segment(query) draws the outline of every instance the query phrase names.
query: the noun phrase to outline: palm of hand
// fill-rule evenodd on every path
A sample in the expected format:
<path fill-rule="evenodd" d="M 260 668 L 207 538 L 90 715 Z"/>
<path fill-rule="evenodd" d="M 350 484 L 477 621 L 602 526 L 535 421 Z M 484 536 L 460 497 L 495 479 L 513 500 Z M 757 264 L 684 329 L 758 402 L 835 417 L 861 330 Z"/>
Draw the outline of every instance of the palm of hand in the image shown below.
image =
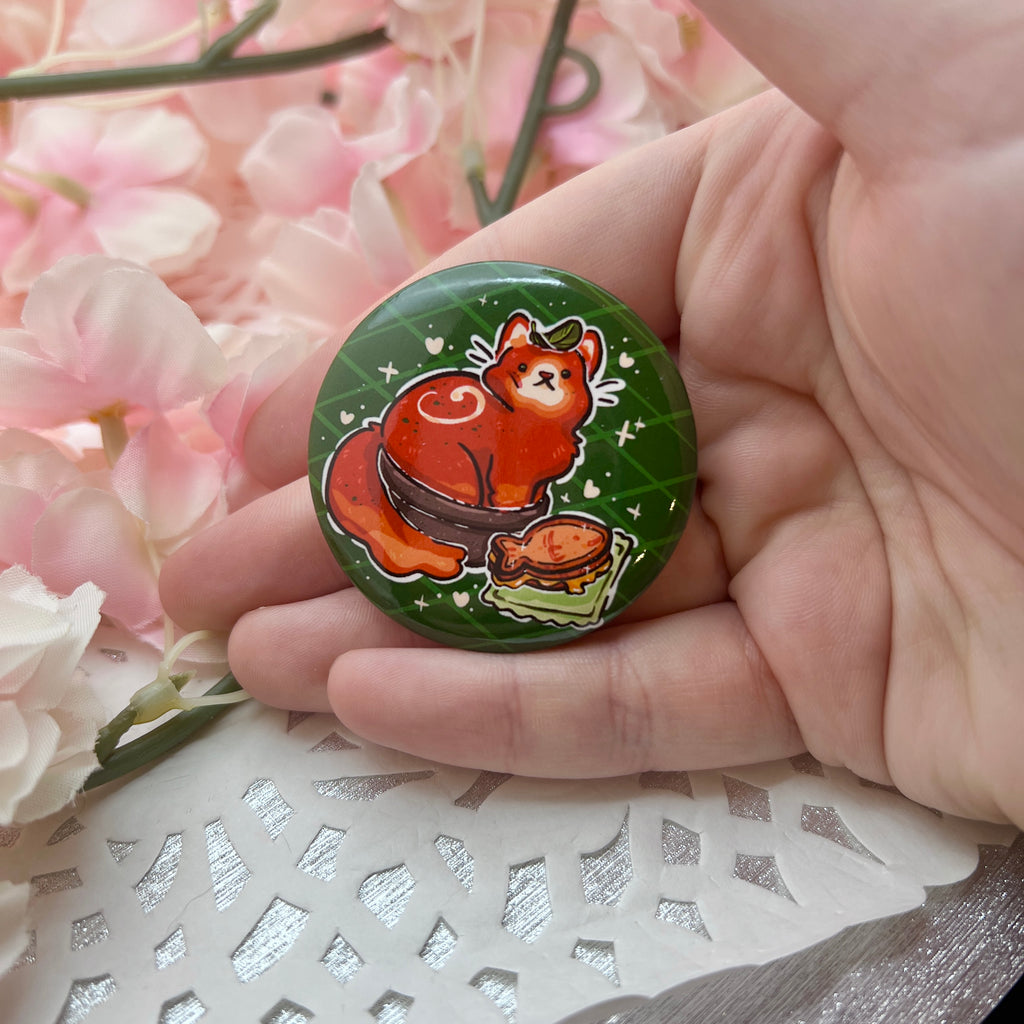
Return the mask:
<path fill-rule="evenodd" d="M 358 733 L 430 757 L 530 774 L 581 775 L 717 766 L 792 754 L 804 749 L 942 808 L 979 816 L 1024 819 L 1024 807 L 999 798 L 1014 791 L 1019 758 L 1012 726 L 1024 710 L 1024 695 L 1011 677 L 1024 592 L 1023 480 L 1011 456 L 1022 447 L 1012 386 L 996 389 L 1002 356 L 1010 368 L 1023 317 L 998 269 L 1006 264 L 989 215 L 999 198 L 970 191 L 974 151 L 921 164 L 868 151 L 851 158 L 828 132 L 775 93 L 585 177 L 470 240 L 443 262 L 496 258 L 544 261 L 592 277 L 631 304 L 666 338 L 677 334 L 701 444 L 701 490 L 686 535 L 669 568 L 619 624 L 562 650 L 508 658 L 429 649 L 371 610 L 340 578 L 309 511 L 305 480 L 299 479 L 196 540 L 165 568 L 164 600 L 183 626 L 232 625 L 231 662 L 242 681 L 270 703 L 334 710 Z M 276 485 L 304 474 L 304 426 L 324 365 L 320 359 L 268 403 L 249 433 L 249 458 Z M 235 572 L 255 547 L 267 555 L 258 568 Z M 962 286 L 994 282 L 994 301 Z M 998 238 L 1024 237 L 1007 222 Z"/>
<path fill-rule="evenodd" d="M 777 118 L 770 102 L 753 132 L 762 134 L 755 163 L 734 165 L 734 187 L 751 195 L 718 215 L 716 238 L 682 256 L 684 366 L 702 428 L 703 508 L 718 529 L 729 592 L 811 752 L 877 779 L 887 778 L 921 801 L 975 815 L 1021 819 L 1023 809 L 996 796 L 1013 792 L 1020 765 L 1015 728 L 1024 706 L 1012 667 L 1024 653 L 1018 622 L 1024 607 L 1024 480 L 1020 471 L 1020 371 L 1013 368 L 1022 317 L 1014 289 L 1002 280 L 1015 226 L 999 213 L 1012 203 L 1006 192 L 971 190 L 981 165 L 994 183 L 1002 177 L 983 144 L 944 154 L 907 152 L 860 160 L 830 149 L 819 128 L 792 112 Z M 724 288 L 701 287 L 728 258 L 733 269 Z"/>

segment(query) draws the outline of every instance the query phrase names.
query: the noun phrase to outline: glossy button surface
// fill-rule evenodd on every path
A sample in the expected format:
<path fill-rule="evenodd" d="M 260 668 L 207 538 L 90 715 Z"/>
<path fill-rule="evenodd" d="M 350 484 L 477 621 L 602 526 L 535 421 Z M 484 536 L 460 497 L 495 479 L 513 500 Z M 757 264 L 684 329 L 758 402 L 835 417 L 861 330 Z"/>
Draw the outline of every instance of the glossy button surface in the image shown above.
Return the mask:
<path fill-rule="evenodd" d="M 686 523 L 696 480 L 696 439 L 685 387 L 661 342 L 631 310 L 601 288 L 557 269 L 499 261 L 451 268 L 417 281 L 381 304 L 352 333 L 325 376 L 311 425 L 309 467 L 314 500 L 324 535 L 349 578 L 380 609 L 421 635 L 459 648 L 508 652 L 569 642 L 611 620 L 652 582 L 673 550 Z"/>

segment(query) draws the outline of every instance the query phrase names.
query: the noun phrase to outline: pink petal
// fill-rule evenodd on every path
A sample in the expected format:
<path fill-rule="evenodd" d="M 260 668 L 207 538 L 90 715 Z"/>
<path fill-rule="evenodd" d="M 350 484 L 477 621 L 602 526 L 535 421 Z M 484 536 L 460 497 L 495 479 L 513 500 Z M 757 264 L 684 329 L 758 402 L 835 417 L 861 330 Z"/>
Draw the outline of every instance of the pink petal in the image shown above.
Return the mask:
<path fill-rule="evenodd" d="M 144 540 L 142 524 L 129 513 L 115 495 L 92 488 L 80 488 L 61 495 L 50 504 L 37 522 L 33 542 L 32 571 L 42 579 L 50 589 L 59 593 L 70 593 L 83 583 L 91 581 L 107 594 L 102 611 L 133 632 L 150 625 L 163 614 L 157 590 L 157 574 Z"/>
<path fill-rule="evenodd" d="M 223 355 L 186 304 L 177 299 L 156 275 L 141 267 L 99 256 L 69 257 L 38 279 L 26 299 L 23 316 L 26 327 L 39 339 L 41 351 L 66 374 L 61 381 L 55 369 L 44 372 L 41 367 L 20 366 L 8 379 L 17 386 L 7 404 L 17 410 L 50 410 L 52 418 L 62 409 L 67 420 L 79 417 L 82 407 L 98 412 L 119 401 L 157 411 L 176 408 L 219 388 L 227 370 Z M 47 404 L 40 405 L 39 379 L 55 389 Z"/>
<path fill-rule="evenodd" d="M 194 451 L 184 444 L 166 420 L 161 416 L 132 438 L 116 464 L 112 476 L 112 485 L 128 511 L 148 525 L 150 539 L 157 543 L 179 537 L 191 530 L 210 509 L 222 494 L 222 474 L 219 462 L 214 456 Z"/>
<path fill-rule="evenodd" d="M 250 145 L 266 128 L 268 117 L 272 111 L 305 105 L 317 98 L 323 89 L 324 73 L 320 68 L 309 71 L 233 81 L 214 82 L 185 89 L 184 96 L 199 125 L 209 137 L 236 145 Z M 232 150 L 229 154 L 233 160 L 238 159 Z M 318 43 L 329 37 L 319 37 Z"/>
<path fill-rule="evenodd" d="M 413 273 L 414 268 L 400 227 L 396 220 L 394 211 L 381 183 L 372 167 L 366 167 L 358 176 L 352 190 L 352 222 L 360 240 L 371 275 L 389 288 L 396 286 Z"/>
<path fill-rule="evenodd" d="M 45 503 L 41 497 L 32 491 L 0 482 L 0 569 L 16 565 L 27 565 L 31 562 L 32 546 L 32 535 L 35 524 L 45 507 Z"/>
<path fill-rule="evenodd" d="M 178 177 L 196 166 L 202 159 L 206 149 L 205 141 L 192 122 L 185 117 L 171 113 L 162 106 L 117 111 L 110 115 L 104 126 L 95 148 L 95 162 L 102 170 L 102 180 L 118 187 L 161 182 Z"/>
<path fill-rule="evenodd" d="M 395 45 L 408 53 L 413 53 L 434 59 L 445 57 L 451 44 L 468 36 L 474 30 L 477 13 L 477 4 L 458 0 L 393 0 L 388 19 L 388 35 Z"/>
<path fill-rule="evenodd" d="M 73 107 L 69 105 L 49 104 L 31 108 L 17 124 L 16 143 L 8 158 L 14 166 L 66 175 L 88 188 L 93 184 L 93 170 L 98 166 L 95 157 L 96 145 L 102 131 L 102 117 L 98 112 L 82 107 Z"/>
<path fill-rule="evenodd" d="M 357 156 L 343 145 L 338 125 L 333 115 L 323 108 L 306 106 L 283 111 L 273 116 L 268 129 L 243 158 L 240 171 L 259 206 L 267 212 L 283 216 L 302 216 L 313 212 L 320 206 L 348 207 L 350 189 L 358 169 Z"/>
<path fill-rule="evenodd" d="M 342 211 L 324 207 L 312 217 L 284 224 L 269 255 L 261 264 L 259 278 L 272 304 L 329 332 L 348 326 L 350 321 L 383 297 L 387 289 L 371 275 L 350 216 Z"/>
<path fill-rule="evenodd" d="M 3 268 L 2 281 L 5 288 L 17 293 L 28 291 L 37 278 L 65 256 L 100 252 L 100 244 L 92 230 L 86 211 L 59 195 L 49 194 L 40 200 L 38 211 L 21 241 L 11 254 Z"/>
<path fill-rule="evenodd" d="M 56 426 L 66 421 L 87 416 L 91 408 L 104 408 L 100 405 L 93 407 L 84 400 L 89 394 L 83 383 L 51 360 L 4 345 L 4 337 L 12 332 L 0 332 L 0 376 L 6 392 L 3 406 L 0 410 L 0 423 L 9 427 L 39 428 Z"/>
<path fill-rule="evenodd" d="M 53 446 L 36 435 L 22 430 L 5 430 L 0 435 L 0 564 L 8 566 L 18 564 L 29 565 L 32 557 L 32 538 L 35 525 L 50 499 L 63 488 L 77 483 L 81 476 L 80 471 Z"/>
<path fill-rule="evenodd" d="M 122 188 L 97 202 L 90 212 L 90 225 L 104 252 L 112 257 L 130 260 L 149 267 L 161 274 L 183 273 L 210 250 L 221 218 L 213 207 L 189 192 L 165 187 Z"/>

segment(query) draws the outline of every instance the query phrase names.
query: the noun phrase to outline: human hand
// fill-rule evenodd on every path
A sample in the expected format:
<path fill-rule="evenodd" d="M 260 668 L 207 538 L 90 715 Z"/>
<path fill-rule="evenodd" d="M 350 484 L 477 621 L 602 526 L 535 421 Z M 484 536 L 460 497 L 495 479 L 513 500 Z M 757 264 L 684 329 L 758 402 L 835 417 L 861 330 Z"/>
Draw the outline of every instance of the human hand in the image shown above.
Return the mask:
<path fill-rule="evenodd" d="M 683 541 L 658 581 L 613 624 L 565 648 L 508 657 L 433 647 L 375 610 L 343 577 L 320 534 L 305 480 L 305 442 L 315 394 L 334 350 L 321 351 L 256 414 L 246 442 L 249 462 L 276 490 L 200 536 L 167 561 L 161 582 L 165 606 L 184 628 L 231 628 L 229 655 L 235 675 L 256 697 L 285 707 L 332 710 L 361 736 L 433 759 L 530 775 L 589 776 L 721 766 L 809 752 L 943 810 L 1024 824 L 1024 760 L 1017 731 L 1024 718 L 1024 459 L 1024 291 L 1019 287 L 1024 260 L 1024 113 L 1018 84 L 1024 25 L 1018 4 L 903 0 L 822 4 L 806 0 L 703 0 L 705 10 L 790 98 L 773 91 L 582 176 L 469 239 L 424 272 L 479 259 L 523 260 L 554 265 L 592 280 L 629 303 L 680 357 L 700 441 L 699 493 Z"/>

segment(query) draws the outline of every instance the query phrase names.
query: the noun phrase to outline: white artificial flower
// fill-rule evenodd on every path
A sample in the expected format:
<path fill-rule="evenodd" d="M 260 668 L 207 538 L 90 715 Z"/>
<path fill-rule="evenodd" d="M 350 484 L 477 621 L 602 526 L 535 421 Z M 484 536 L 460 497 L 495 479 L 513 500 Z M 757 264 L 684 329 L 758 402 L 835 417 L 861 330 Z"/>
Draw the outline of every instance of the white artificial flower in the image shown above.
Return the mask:
<path fill-rule="evenodd" d="M 93 583 L 84 583 L 66 598 L 49 593 L 42 581 L 18 565 L 0 573 L 0 825 L 33 820 L 55 812 L 68 803 L 97 764 L 93 748 L 99 728 L 106 719 L 105 709 L 82 674 L 77 671 L 79 661 L 99 622 L 103 593 Z"/>

